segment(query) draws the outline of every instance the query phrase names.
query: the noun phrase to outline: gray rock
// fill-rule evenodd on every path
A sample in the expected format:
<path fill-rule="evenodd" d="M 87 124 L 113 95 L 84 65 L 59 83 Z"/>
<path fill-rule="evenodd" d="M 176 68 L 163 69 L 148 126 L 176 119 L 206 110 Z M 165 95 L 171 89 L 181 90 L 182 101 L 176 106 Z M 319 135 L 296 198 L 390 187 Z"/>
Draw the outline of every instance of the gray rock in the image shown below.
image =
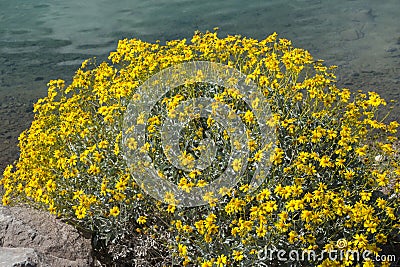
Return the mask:
<path fill-rule="evenodd" d="M 385 51 L 391 53 L 395 52 L 399 49 L 396 48 L 398 47 L 390 46 L 386 48 Z"/>
<path fill-rule="evenodd" d="M 37 266 L 50 266 L 72 266 L 70 267 L 90 266 L 92 262 L 91 251 L 92 251 L 90 238 L 82 236 L 75 228 L 62 222 L 46 212 L 40 211 L 26 207 L 4 207 L 0 206 L 0 247 L 21 249 L 26 248 L 32 249 L 37 257 L 38 261 Z M 30 265 L 16 265 L 19 266 L 32 266 Z"/>
<path fill-rule="evenodd" d="M 33 248 L 6 248 L 0 247 L 0 267 L 34 267 L 38 266 L 38 257 Z"/>

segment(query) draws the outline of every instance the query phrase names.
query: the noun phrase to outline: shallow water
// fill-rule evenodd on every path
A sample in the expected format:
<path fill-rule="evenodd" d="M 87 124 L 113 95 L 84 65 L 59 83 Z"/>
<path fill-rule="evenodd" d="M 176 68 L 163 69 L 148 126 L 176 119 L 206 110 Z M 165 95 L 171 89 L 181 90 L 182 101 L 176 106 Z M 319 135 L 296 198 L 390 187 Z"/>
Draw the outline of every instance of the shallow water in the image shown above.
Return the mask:
<path fill-rule="evenodd" d="M 294 45 L 307 49 L 317 58 L 325 59 L 327 63 L 339 65 L 338 77 L 340 85 L 353 89 L 373 90 L 382 94 L 385 98 L 400 100 L 400 23 L 396 18 L 400 12 L 400 0 L 377 1 L 373 0 L 338 0 L 334 1 L 320 0 L 221 1 L 168 0 L 121 0 L 117 1 L 103 0 L 72 0 L 68 1 L 54 0 L 0 0 L 0 169 L 17 157 L 18 151 L 16 146 L 18 134 L 27 127 L 32 119 L 32 104 L 40 97 L 46 95 L 46 84 L 50 79 L 61 78 L 68 81 L 84 59 L 94 56 L 104 60 L 110 51 L 114 50 L 119 39 L 133 37 L 152 42 L 158 39 L 162 41 L 178 38 L 189 38 L 195 30 L 211 30 L 215 27 L 219 27 L 220 36 L 228 34 L 239 34 L 260 39 L 276 31 L 280 37 L 291 39 Z M 399 119 L 399 105 L 397 104 L 391 115 L 394 119 Z"/>

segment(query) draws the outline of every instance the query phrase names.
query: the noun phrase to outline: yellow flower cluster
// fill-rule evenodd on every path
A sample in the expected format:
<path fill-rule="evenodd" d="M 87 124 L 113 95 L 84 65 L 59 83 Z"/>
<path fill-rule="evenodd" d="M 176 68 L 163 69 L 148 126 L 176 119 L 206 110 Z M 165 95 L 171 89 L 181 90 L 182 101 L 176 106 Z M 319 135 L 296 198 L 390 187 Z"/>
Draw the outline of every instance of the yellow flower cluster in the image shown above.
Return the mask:
<path fill-rule="evenodd" d="M 21 155 L 15 165 L 6 167 L 0 183 L 4 188 L 3 206 L 15 202 L 26 202 L 78 223 L 82 227 L 96 231 L 100 238 L 108 239 L 111 232 L 115 245 L 129 235 L 120 231 L 130 231 L 134 234 L 150 236 L 163 241 L 166 255 L 173 255 L 183 266 L 257 266 L 257 253 L 267 245 L 285 245 L 285 249 L 312 250 L 321 253 L 323 249 L 335 248 L 337 240 L 346 240 L 348 249 L 363 251 L 368 250 L 378 254 L 382 245 L 399 232 L 400 161 L 395 146 L 398 122 L 387 123 L 377 116 L 380 107 L 387 103 L 375 92 L 353 94 L 347 89 L 339 89 L 335 84 L 334 66 L 326 67 L 321 60 L 314 60 L 307 51 L 293 47 L 289 40 L 279 39 L 275 33 L 261 41 L 239 36 L 218 37 L 216 32 L 195 33 L 191 40 L 174 40 L 162 45 L 158 42 L 153 44 L 134 39 L 119 41 L 117 50 L 109 55 L 110 63 L 105 62 L 98 64 L 93 60 L 84 61 L 68 87 L 62 80 L 50 81 L 47 96 L 34 105 L 35 118 L 30 127 L 19 136 Z M 226 167 L 227 158 L 223 150 L 230 145 L 228 129 L 222 129 L 211 117 L 202 121 L 199 117 L 182 133 L 191 149 L 182 142 L 180 159 L 189 170 L 204 148 L 200 141 L 208 135 L 224 148 L 216 151 L 216 159 L 209 169 L 185 171 L 173 169 L 161 150 L 160 129 L 166 117 L 182 116 L 175 109 L 181 102 L 194 97 L 208 96 L 236 111 L 247 128 L 249 158 L 243 179 L 236 187 L 220 189 L 221 199 L 209 192 L 202 197 L 209 202 L 209 206 L 184 210 L 176 206 L 175 195 L 168 193 L 165 206 L 146 196 L 132 178 L 121 152 L 123 116 L 131 99 L 138 99 L 137 88 L 152 75 L 172 65 L 189 61 L 208 61 L 221 63 L 235 68 L 247 75 L 248 81 L 253 81 L 269 102 L 274 116 L 267 124 L 276 128 L 277 141 L 271 155 L 266 155 L 266 147 L 260 147 L 259 130 L 253 109 L 259 107 L 259 99 L 246 106 L 239 92 L 231 88 L 216 88 L 200 85 L 198 89 L 177 88 L 158 102 L 160 108 L 154 110 L 151 118 L 138 117 L 138 124 L 145 124 L 148 135 L 141 152 L 149 154 L 158 170 L 159 179 L 169 179 L 184 191 L 189 192 L 195 187 L 204 187 L 217 177 Z M 268 157 L 272 165 L 266 180 L 259 188 L 252 188 L 246 179 L 252 174 L 263 157 Z M 327 259 L 306 263 L 321 266 L 347 266 L 358 263 L 353 258 L 334 262 Z M 247 164 L 236 158 L 230 165 L 236 173 Z M 138 141 L 128 139 L 128 146 L 137 149 Z M 365 260 L 364 266 L 374 266 L 372 262 Z"/>

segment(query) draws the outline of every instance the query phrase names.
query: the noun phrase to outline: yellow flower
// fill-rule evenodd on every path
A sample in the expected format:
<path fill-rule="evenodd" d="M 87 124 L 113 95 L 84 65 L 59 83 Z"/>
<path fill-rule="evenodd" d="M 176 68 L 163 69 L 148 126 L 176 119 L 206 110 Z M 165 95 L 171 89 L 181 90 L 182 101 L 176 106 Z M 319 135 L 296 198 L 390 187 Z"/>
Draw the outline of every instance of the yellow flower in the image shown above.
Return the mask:
<path fill-rule="evenodd" d="M 300 142 L 298 143 L 305 144 L 307 141 L 307 137 L 303 135 L 301 136 L 299 136 L 297 140 Z"/>
<path fill-rule="evenodd" d="M 351 180 L 355 175 L 355 172 L 354 171 L 350 169 L 351 170 L 346 170 L 344 174 L 344 175 L 347 180 Z"/>
<path fill-rule="evenodd" d="M 328 139 L 333 139 L 337 137 L 337 131 L 329 129 L 330 130 L 327 130 Z"/>
<path fill-rule="evenodd" d="M 121 191 L 125 191 L 127 186 L 127 182 L 123 180 L 119 180 L 121 181 L 118 181 L 115 187 L 116 190 Z"/>
<path fill-rule="evenodd" d="M 378 198 L 376 201 L 378 207 L 382 209 L 384 209 L 387 202 L 387 201 L 381 198 Z"/>
<path fill-rule="evenodd" d="M 171 204 L 169 204 L 167 210 L 168 213 L 174 213 L 176 208 L 176 206 Z"/>
<path fill-rule="evenodd" d="M 232 167 L 235 172 L 239 172 L 241 170 L 242 166 L 241 159 L 234 159 L 234 161 L 232 163 Z"/>
<path fill-rule="evenodd" d="M 259 201 L 263 201 L 261 200 L 268 199 L 270 197 L 271 193 L 269 189 L 266 188 L 264 189 L 258 194 L 256 198 Z"/>
<path fill-rule="evenodd" d="M 235 198 L 232 198 L 229 203 L 225 206 L 225 210 L 228 215 L 234 213 L 238 213 L 236 212 L 242 211 L 242 210 L 246 203 L 243 200 Z"/>
<path fill-rule="evenodd" d="M 267 230 L 266 227 L 265 227 L 261 225 L 258 227 L 257 227 L 256 231 L 257 237 L 263 237 L 267 234 Z"/>
<path fill-rule="evenodd" d="M 171 192 L 166 192 L 164 197 L 164 201 L 169 204 L 175 204 L 173 205 L 177 204 L 177 201 L 174 194 Z"/>
<path fill-rule="evenodd" d="M 249 124 L 253 123 L 255 122 L 255 118 L 253 113 L 251 111 L 247 110 L 245 114 L 243 116 L 244 121 Z"/>
<path fill-rule="evenodd" d="M 344 168 L 344 164 L 346 160 L 347 159 L 341 158 L 337 158 L 335 162 L 335 165 L 341 168 Z"/>
<path fill-rule="evenodd" d="M 96 151 L 93 153 L 93 157 L 96 162 L 100 162 L 103 158 L 103 155 L 100 153 Z"/>
<path fill-rule="evenodd" d="M 330 161 L 330 160 L 329 156 L 324 155 L 320 160 L 320 166 L 325 167 L 329 167 L 333 164 Z"/>
<path fill-rule="evenodd" d="M 6 195 L 5 194 L 2 198 L 2 203 L 5 207 L 6 206 L 10 204 L 10 197 Z"/>
<path fill-rule="evenodd" d="M 276 201 L 267 201 L 267 202 L 262 204 L 261 206 L 262 210 L 266 212 L 267 213 L 272 213 L 272 212 L 277 210 L 278 208 L 278 204 L 277 206 Z"/>
<path fill-rule="evenodd" d="M 96 165 L 95 164 L 91 164 L 88 170 L 88 173 L 91 174 L 95 175 L 100 173 L 101 172 L 100 168 Z"/>
<path fill-rule="evenodd" d="M 281 148 L 275 148 L 274 153 L 270 156 L 270 160 L 274 165 L 278 165 L 282 163 L 283 159 L 284 152 L 283 151 Z"/>
<path fill-rule="evenodd" d="M 362 200 L 365 201 L 369 201 L 371 197 L 372 194 L 369 192 L 362 191 L 360 194 Z"/>
<path fill-rule="evenodd" d="M 114 206 L 114 207 L 110 209 L 109 213 L 110 215 L 115 217 L 119 215 L 120 214 L 120 210 L 119 209 L 117 206 Z"/>
<path fill-rule="evenodd" d="M 189 173 L 189 177 L 193 179 L 197 176 L 200 175 L 201 175 L 201 171 L 197 170 L 193 170 Z"/>
<path fill-rule="evenodd" d="M 98 145 L 99 148 L 102 149 L 106 149 L 109 143 L 107 140 L 102 140 Z"/>
<path fill-rule="evenodd" d="M 52 192 L 56 190 L 56 185 L 55 181 L 50 179 L 50 180 L 47 181 L 46 185 L 46 189 L 50 192 Z"/>
<path fill-rule="evenodd" d="M 375 266 L 374 262 L 370 259 L 366 259 L 363 261 L 363 265 L 361 266 L 366 267 L 373 267 Z"/>
<path fill-rule="evenodd" d="M 366 145 L 362 146 L 364 147 L 359 147 L 355 149 L 355 152 L 358 153 L 356 154 L 360 156 L 364 156 L 366 155 L 368 146 Z"/>
<path fill-rule="evenodd" d="M 141 115 L 140 113 L 139 116 L 138 116 L 136 124 L 141 125 L 139 124 L 144 124 L 145 122 L 144 121 L 145 115 L 142 111 Z"/>
<path fill-rule="evenodd" d="M 288 211 L 294 212 L 295 210 L 302 209 L 304 205 L 303 204 L 301 200 L 293 200 L 293 199 L 289 201 L 286 205 L 287 206 L 285 206 Z"/>
<path fill-rule="evenodd" d="M 205 225 L 203 220 L 199 220 L 201 221 L 196 221 L 194 224 L 198 232 L 202 235 L 205 233 Z"/>
<path fill-rule="evenodd" d="M 79 199 L 83 194 L 84 196 L 84 191 L 82 190 L 77 190 L 79 191 L 75 191 L 73 194 L 73 199 Z"/>
<path fill-rule="evenodd" d="M 387 241 L 387 236 L 384 234 L 380 233 L 375 236 L 376 242 L 383 244 L 385 244 Z"/>
<path fill-rule="evenodd" d="M 188 182 L 188 179 L 186 177 L 182 177 L 184 178 L 181 178 L 179 184 L 178 182 L 178 187 L 189 193 L 191 190 L 191 189 L 195 184 L 192 182 Z"/>
<path fill-rule="evenodd" d="M 146 223 L 147 219 L 147 217 L 145 216 L 141 216 L 136 220 L 139 224 L 143 224 Z"/>
<path fill-rule="evenodd" d="M 301 214 L 301 219 L 306 222 L 308 222 L 306 223 L 310 222 L 313 214 L 312 211 L 307 210 L 303 210 Z"/>
<path fill-rule="evenodd" d="M 212 267 L 213 263 L 212 261 L 204 261 L 201 266 L 202 267 Z"/>
<path fill-rule="evenodd" d="M 263 150 L 258 150 L 255 154 L 254 156 L 254 160 L 258 162 L 260 162 L 262 160 L 263 156 Z"/>
<path fill-rule="evenodd" d="M 204 180 L 200 180 L 197 182 L 197 186 L 199 187 L 203 187 L 207 185 L 208 183 Z"/>
<path fill-rule="evenodd" d="M 379 224 L 373 221 L 365 221 L 364 224 L 364 226 L 367 230 L 367 232 L 374 233 L 377 231 L 376 228 L 378 225 Z"/>
<path fill-rule="evenodd" d="M 136 142 L 135 138 L 132 137 L 128 139 L 128 143 L 127 144 L 128 148 L 130 148 L 132 150 L 136 150 L 137 148 L 137 140 Z"/>
<path fill-rule="evenodd" d="M 292 244 L 297 240 L 297 238 L 298 234 L 294 231 L 290 231 L 292 232 L 289 232 L 288 237 L 289 235 L 288 240 L 291 245 Z"/>
<path fill-rule="evenodd" d="M 207 122 L 208 127 L 210 127 L 214 124 L 215 120 L 210 117 L 208 117 Z"/>
<path fill-rule="evenodd" d="M 81 206 L 80 205 L 77 209 L 76 207 L 75 214 L 78 219 L 82 219 L 86 217 L 86 208 Z"/>
<path fill-rule="evenodd" d="M 180 160 L 182 165 L 190 169 L 192 169 L 194 165 L 194 161 L 195 159 L 192 154 L 187 152 L 188 151 L 183 151 L 179 157 Z"/>
<path fill-rule="evenodd" d="M 242 184 L 244 185 L 240 186 L 239 190 L 240 188 L 241 191 L 246 193 L 247 192 L 250 190 L 250 185 L 248 184 Z"/>
<path fill-rule="evenodd" d="M 222 267 L 227 264 L 227 258 L 224 254 L 220 254 L 222 255 L 219 255 L 216 261 L 216 263 L 218 267 Z"/>
<path fill-rule="evenodd" d="M 50 206 L 49 204 L 48 210 L 51 214 L 56 215 L 57 211 L 53 204 L 51 204 Z"/>
<path fill-rule="evenodd" d="M 373 92 L 368 92 L 369 96 L 369 100 L 366 102 L 370 105 L 376 107 L 382 104 L 382 105 L 386 105 L 386 102 L 381 98 L 380 97 L 377 93 Z"/>
<path fill-rule="evenodd" d="M 243 257 L 243 252 L 241 251 L 233 250 L 233 251 L 232 255 L 234 260 L 236 261 L 240 261 L 243 260 L 244 256 Z"/>
<path fill-rule="evenodd" d="M 354 245 L 357 246 L 359 247 L 357 248 L 365 249 L 368 243 L 367 237 L 362 234 L 357 234 L 352 238 L 354 238 L 355 242 L 354 240 Z"/>
<path fill-rule="evenodd" d="M 180 244 L 178 244 L 178 251 L 179 255 L 183 257 L 183 256 L 187 255 L 187 246 Z"/>

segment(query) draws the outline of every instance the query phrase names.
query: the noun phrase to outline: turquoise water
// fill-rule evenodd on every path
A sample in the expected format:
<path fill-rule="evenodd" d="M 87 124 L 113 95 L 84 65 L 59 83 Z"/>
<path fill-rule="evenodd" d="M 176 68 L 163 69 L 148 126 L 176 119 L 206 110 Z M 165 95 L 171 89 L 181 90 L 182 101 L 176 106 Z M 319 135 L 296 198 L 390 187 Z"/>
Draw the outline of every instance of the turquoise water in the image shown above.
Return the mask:
<path fill-rule="evenodd" d="M 27 127 L 32 119 L 32 103 L 46 94 L 46 84 L 50 79 L 61 78 L 68 81 L 83 60 L 89 57 L 96 56 L 101 59 L 105 59 L 110 51 L 115 50 L 118 39 L 135 37 L 146 41 L 165 40 L 190 37 L 195 30 L 211 30 L 215 27 L 219 27 L 220 36 L 228 34 L 240 34 L 256 38 L 262 38 L 274 32 L 293 41 L 294 45 L 308 50 L 317 58 L 325 59 L 327 63 L 339 65 L 338 77 L 340 85 L 355 90 L 359 89 L 379 91 L 386 98 L 400 100 L 400 24 L 397 18 L 400 13 L 400 0 L 377 1 L 373 0 L 289 0 L 251 1 L 169 0 L 157 1 L 121 0 L 117 1 L 103 0 L 71 0 L 67 1 L 53 0 L 0 0 L 0 155 L 0 168 L 17 156 L 18 150 L 15 146 L 18 134 Z M 391 116 L 398 119 L 399 109 L 397 104 Z"/>

